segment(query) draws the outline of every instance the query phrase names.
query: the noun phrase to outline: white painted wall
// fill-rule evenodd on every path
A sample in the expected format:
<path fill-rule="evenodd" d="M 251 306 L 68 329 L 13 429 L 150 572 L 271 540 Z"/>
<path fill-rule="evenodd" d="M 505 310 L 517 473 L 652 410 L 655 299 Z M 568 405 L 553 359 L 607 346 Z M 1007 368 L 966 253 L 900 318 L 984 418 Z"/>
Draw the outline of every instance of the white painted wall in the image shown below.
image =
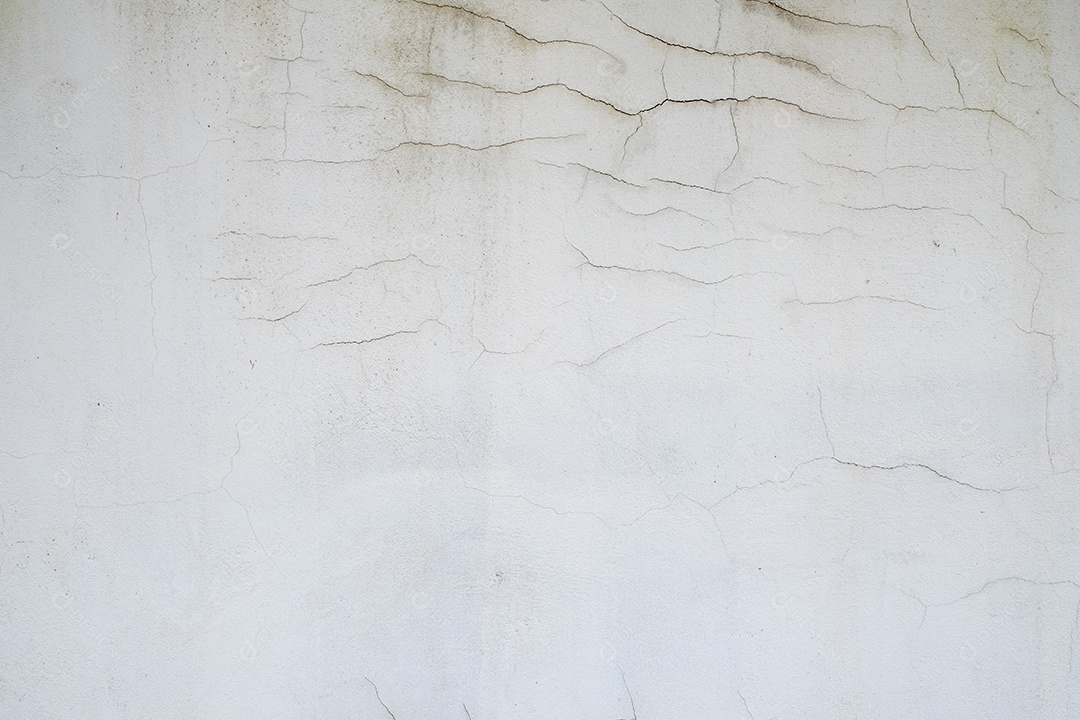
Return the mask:
<path fill-rule="evenodd" d="M 1080 218 L 1080 7 L 1071 1 L 455 0 L 461 7 L 410 0 L 0 2 L 0 660 L 0 718 L 652 719 L 1080 718 L 1080 494 L 1077 229 Z"/>

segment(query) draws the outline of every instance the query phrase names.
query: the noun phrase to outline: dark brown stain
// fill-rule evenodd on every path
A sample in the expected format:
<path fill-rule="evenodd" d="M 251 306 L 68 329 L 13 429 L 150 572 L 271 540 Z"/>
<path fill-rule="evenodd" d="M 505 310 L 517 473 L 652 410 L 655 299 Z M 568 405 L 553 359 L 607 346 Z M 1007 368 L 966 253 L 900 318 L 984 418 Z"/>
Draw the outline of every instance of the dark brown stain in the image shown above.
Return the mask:
<path fill-rule="evenodd" d="M 745 11 L 778 20 L 786 23 L 802 32 L 810 34 L 819 34 L 836 30 L 836 25 L 820 19 L 805 16 L 776 4 L 767 0 L 743 0 L 740 4 Z"/>

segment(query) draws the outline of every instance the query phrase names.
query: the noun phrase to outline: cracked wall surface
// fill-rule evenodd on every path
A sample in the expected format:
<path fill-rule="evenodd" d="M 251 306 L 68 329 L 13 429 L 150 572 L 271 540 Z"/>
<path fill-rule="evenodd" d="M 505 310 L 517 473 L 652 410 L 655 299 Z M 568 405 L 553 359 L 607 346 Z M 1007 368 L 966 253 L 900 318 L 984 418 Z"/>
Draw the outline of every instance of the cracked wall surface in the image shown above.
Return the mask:
<path fill-rule="evenodd" d="M 1078 391 L 1080 160 L 1080 7 L 1071 1 L 745 0 L 302 0 L 0 2 L 0 398 L 0 718 L 719 719 L 1080 718 L 1080 395 Z"/>

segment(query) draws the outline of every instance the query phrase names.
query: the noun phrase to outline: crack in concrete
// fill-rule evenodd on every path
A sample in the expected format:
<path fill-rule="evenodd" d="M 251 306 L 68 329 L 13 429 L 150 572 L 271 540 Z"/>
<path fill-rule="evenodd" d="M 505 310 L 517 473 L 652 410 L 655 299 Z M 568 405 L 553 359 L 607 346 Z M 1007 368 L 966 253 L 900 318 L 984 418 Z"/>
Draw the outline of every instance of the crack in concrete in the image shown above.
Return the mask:
<path fill-rule="evenodd" d="M 446 326 L 436 318 L 430 318 L 423 321 L 417 328 L 409 330 L 400 330 L 374 337 L 361 340 L 353 340 L 335 341 L 319 343 L 307 349 L 312 350 L 323 347 L 352 346 L 361 346 L 374 343 L 391 338 L 404 335 L 416 335 L 421 333 L 426 325 L 430 323 L 434 323 L 446 328 Z"/>
<path fill-rule="evenodd" d="M 374 682 L 365 676 L 365 680 L 371 685 L 375 693 L 377 699 L 382 706 L 385 711 L 389 714 L 392 720 L 396 720 L 394 713 L 390 710 L 386 704 L 382 699 L 378 689 Z"/>
<path fill-rule="evenodd" d="M 694 284 L 713 287 L 718 286 L 735 279 L 763 275 L 771 275 L 787 277 L 784 273 L 769 271 L 763 271 L 736 273 L 717 280 L 701 280 L 675 271 L 656 268 L 634 268 L 626 266 L 601 264 L 591 260 L 586 253 L 567 239 L 566 243 L 582 257 L 583 261 L 578 267 L 591 267 L 597 269 L 617 270 L 634 273 L 645 274 L 657 274 L 671 276 Z"/>
<path fill-rule="evenodd" d="M 836 456 L 836 449 L 830 434 L 823 410 L 823 395 L 820 386 L 817 386 L 818 396 L 818 404 L 819 414 L 824 430 L 826 438 L 830 446 L 832 456 Z"/>
<path fill-rule="evenodd" d="M 632 695 L 630 691 L 626 680 L 624 671 L 620 670 L 623 684 L 629 700 L 631 707 L 632 714 L 630 720 L 637 720 L 637 715 L 636 706 Z"/>
<path fill-rule="evenodd" d="M 911 9 L 910 0 L 905 0 L 907 12 L 911 26 L 917 38 L 927 53 L 935 63 L 939 62 L 935 55 L 931 52 L 921 34 L 914 20 L 912 11 Z"/>
<path fill-rule="evenodd" d="M 922 463 L 902 463 L 894 465 L 869 465 L 840 459 L 834 455 L 823 455 L 798 463 L 784 480 L 769 479 L 750 485 L 738 485 L 729 493 L 710 506 L 711 511 L 738 493 L 759 488 L 768 485 L 787 485 L 799 470 L 805 466 L 827 460 L 840 465 L 867 470 L 892 471 L 907 469 L 919 469 L 927 471 L 938 478 L 967 488 L 974 491 L 999 495 L 1027 489 L 1021 486 L 998 489 L 977 486 L 951 477 L 942 473 L 930 466 Z"/>
<path fill-rule="evenodd" d="M 561 39 L 542 40 L 525 34 L 502 19 L 480 13 L 464 7 L 448 4 L 442 4 L 421 0 L 408 0 L 417 4 L 429 7 L 454 11 L 480 19 L 486 20 L 504 27 L 516 36 L 526 41 L 540 45 L 570 45 L 593 49 L 615 59 L 611 54 L 597 46 L 580 41 Z"/>
<path fill-rule="evenodd" d="M 656 332 L 670 325 L 682 321 L 679 319 L 674 319 L 661 324 L 651 329 L 644 331 L 633 336 L 625 341 L 605 350 L 591 360 L 583 363 L 566 360 L 560 361 L 554 364 L 570 364 L 580 368 L 590 367 L 611 353 L 625 347 L 631 343 L 641 338 Z"/>
<path fill-rule="evenodd" d="M 754 720 L 754 716 L 749 707 L 746 699 L 741 690 L 742 689 L 737 689 L 736 691 L 743 705 L 745 711 L 750 718 Z"/>
<path fill-rule="evenodd" d="M 217 486 L 210 489 L 192 491 L 171 499 L 163 500 L 154 499 L 134 502 L 117 502 L 105 504 L 79 504 L 74 478 L 72 482 L 73 502 L 77 513 L 88 509 L 101 510 L 121 508 L 125 509 L 155 505 L 168 505 L 175 504 L 196 496 L 207 496 L 219 492 L 223 492 L 244 511 L 246 520 L 253 539 L 267 559 L 276 568 L 280 570 L 275 558 L 269 554 L 254 528 L 248 508 L 235 497 L 225 484 L 232 474 L 235 466 L 235 460 L 241 451 L 242 447 L 240 424 L 259 408 L 260 403 L 234 423 L 234 431 L 236 438 L 236 448 L 230 457 L 228 470 L 221 478 Z"/>
<path fill-rule="evenodd" d="M 848 297 L 834 300 L 822 301 L 804 301 L 798 298 L 785 301 L 786 304 L 795 303 L 806 306 L 827 305 L 831 305 L 842 304 L 860 300 L 872 300 L 883 301 L 892 303 L 909 305 L 927 310 L 938 311 L 945 311 L 954 308 L 958 306 L 939 307 L 931 306 L 912 301 L 907 299 L 876 295 L 856 295 Z"/>
<path fill-rule="evenodd" d="M 287 89 L 284 94 L 285 98 L 283 113 L 283 119 L 281 128 L 283 135 L 283 142 L 282 159 L 287 158 L 288 148 L 288 119 L 290 98 L 293 94 L 291 72 L 291 66 L 293 62 L 303 59 L 304 46 L 305 42 L 304 35 L 304 31 L 308 17 L 312 13 L 309 11 L 296 10 L 304 15 L 303 16 L 299 30 L 300 46 L 298 53 L 294 58 L 287 59 L 283 59 L 286 64 Z M 295 10 L 291 5 L 289 7 Z"/>
<path fill-rule="evenodd" d="M 297 314 L 305 308 L 308 303 L 304 302 L 301 306 L 294 310 L 276 318 L 266 317 L 243 317 L 237 319 L 247 321 L 262 321 L 274 323 L 282 321 Z"/>
<path fill-rule="evenodd" d="M 339 282 L 345 280 L 358 272 L 367 271 L 385 265 L 413 261 L 417 262 L 426 267 L 431 268 L 437 267 L 429 264 L 414 254 L 411 253 L 400 258 L 389 259 L 381 260 L 365 266 L 357 266 L 342 275 L 302 286 L 301 289 L 308 289 Z"/>
<path fill-rule="evenodd" d="M 746 2 L 769 6 L 783 14 L 792 17 L 807 20 L 839 27 L 846 27 L 858 29 L 883 29 L 895 34 L 895 29 L 889 25 L 875 24 L 859 24 L 830 20 L 810 15 L 798 13 L 780 5 L 772 0 L 745 0 Z"/>
<path fill-rule="evenodd" d="M 1050 407 L 1054 390 L 1059 378 L 1059 373 L 1056 349 L 1056 335 L 1042 331 L 1023 328 L 1013 320 L 1014 327 L 1027 334 L 1041 336 L 1049 342 L 1052 372 L 1050 381 L 1047 385 L 1044 402 L 1044 440 L 1046 447 L 1047 457 L 1052 473 L 1057 471 L 1054 457 L 1053 446 L 1050 436 Z M 1032 312 L 1034 315 L 1034 301 Z"/>

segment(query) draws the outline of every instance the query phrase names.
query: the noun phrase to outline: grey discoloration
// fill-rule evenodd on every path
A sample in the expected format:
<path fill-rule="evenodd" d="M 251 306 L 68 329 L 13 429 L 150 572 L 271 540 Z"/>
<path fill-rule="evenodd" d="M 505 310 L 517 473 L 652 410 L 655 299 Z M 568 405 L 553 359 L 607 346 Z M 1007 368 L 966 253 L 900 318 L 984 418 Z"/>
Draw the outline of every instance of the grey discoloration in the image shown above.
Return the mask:
<path fill-rule="evenodd" d="M 1075 3 L 779 0 L 427 0 L 51 3 L 23 0 L 0 5 L 0 292 L 4 410 L 0 422 L 0 717 L 624 718 L 949 717 L 1075 718 L 1080 593 L 1074 516 L 1080 513 L 1075 228 L 1080 191 Z"/>
<path fill-rule="evenodd" d="M 740 0 L 744 8 L 752 12 L 757 12 L 771 17 L 780 19 L 807 33 L 816 33 L 829 30 L 829 25 L 833 28 L 851 28 L 863 30 L 894 31 L 891 26 L 880 24 L 861 24 L 841 21 L 825 17 L 793 10 L 773 0 Z"/>

